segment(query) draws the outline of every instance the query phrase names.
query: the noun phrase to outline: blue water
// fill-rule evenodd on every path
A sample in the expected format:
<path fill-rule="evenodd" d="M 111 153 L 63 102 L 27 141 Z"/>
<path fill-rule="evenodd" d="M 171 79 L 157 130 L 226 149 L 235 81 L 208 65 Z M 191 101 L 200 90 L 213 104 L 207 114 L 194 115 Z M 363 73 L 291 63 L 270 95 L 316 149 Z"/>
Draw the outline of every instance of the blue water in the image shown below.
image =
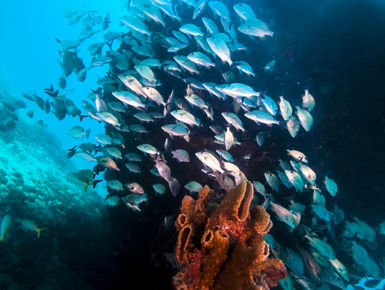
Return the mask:
<path fill-rule="evenodd" d="M 56 3 L 51 1 L 26 1 L 1 3 L 0 26 L 6 28 L 2 30 L 2 45 L 0 49 L 1 60 L 0 79 L 12 96 L 19 96 L 24 92 L 36 91 L 41 92 L 43 88 L 49 87 L 52 82 L 57 87 L 57 81 L 61 75 L 61 69 L 57 61 L 59 57 L 57 52 L 60 46 L 55 39 L 69 39 L 79 32 L 79 25 L 68 26 L 63 14 L 65 8 L 83 5 L 98 12 L 102 15 L 109 13 L 115 17 L 119 17 L 124 7 L 124 1 L 117 0 L 109 3 L 102 1 L 73 1 Z M 57 137 L 62 149 L 71 148 L 78 143 L 65 133 L 74 125 L 74 119 L 67 117 L 60 122 L 53 114 L 45 114 L 34 103 L 29 104 L 34 111 L 36 119 L 42 119 L 47 126 L 48 131 L 52 133 Z M 90 85 L 95 83 L 96 79 L 105 73 L 106 69 L 101 68 L 95 70 L 87 76 L 87 83 L 79 83 L 73 75 L 67 80 L 69 88 L 75 88 L 70 95 L 75 104 L 80 108 L 80 101 L 89 93 Z M 92 121 L 85 119 L 84 126 L 92 129 L 91 140 L 95 134 L 105 131 L 103 127 Z M 83 168 L 88 163 L 77 160 L 75 162 L 79 168 Z M 79 54 L 89 60 L 86 49 L 82 49 Z"/>
<path fill-rule="evenodd" d="M 94 135 L 105 133 L 104 124 L 88 117 L 80 123 L 78 117 L 67 116 L 61 122 L 52 113 L 46 114 L 34 103 L 23 98 L 22 93 L 31 92 L 46 97 L 43 90 L 53 84 L 56 89 L 62 70 L 58 63 L 60 46 L 55 39 L 73 39 L 80 30 L 79 23 L 69 27 L 62 13 L 67 7 L 83 5 L 101 15 L 111 14 L 110 30 L 128 29 L 118 21 L 127 11 L 127 1 L 32 1 L 0 1 L 0 100 L 1 104 L 18 99 L 23 100 L 27 107 L 18 109 L 16 127 L 2 131 L 0 137 L 0 219 L 6 215 L 12 215 L 12 222 L 4 243 L 0 243 L 0 289 L 169 289 L 172 277 L 178 270 L 174 265 L 173 251 L 177 234 L 172 223 L 164 222 L 176 218 L 183 195 L 188 194 L 184 188 L 176 199 L 168 190 L 162 197 L 152 194 L 139 213 L 126 207 L 122 201 L 116 206 L 107 205 L 105 198 L 117 193 L 107 189 L 106 180 L 117 178 L 127 182 L 126 172 L 103 171 L 94 178 L 102 181 L 85 192 L 83 183 L 68 176 L 82 169 L 93 169 L 95 164 L 75 157 L 67 158 L 68 149 L 87 141 L 95 143 Z M 303 277 L 297 277 L 291 267 L 288 271 L 295 289 L 302 289 L 296 278 L 302 278 L 314 288 L 331 289 L 383 289 L 384 280 L 375 288 L 367 288 L 364 277 L 371 277 L 373 273 L 365 272 L 343 248 L 355 241 L 363 245 L 380 269 L 376 279 L 383 279 L 385 272 L 385 234 L 379 234 L 378 225 L 385 220 L 384 178 L 385 162 L 385 118 L 384 86 L 385 6 L 380 0 L 364 1 L 266 1 L 247 1 L 274 32 L 275 36 L 253 46 L 253 39 L 244 35 L 239 37 L 244 44 L 252 47 L 244 56 L 258 72 L 255 82 L 277 99 L 281 94 L 296 105 L 304 89 L 309 89 L 317 102 L 313 112 L 314 124 L 309 133 L 302 132 L 294 139 L 280 128 L 265 128 L 266 142 L 262 150 L 246 138 L 240 139 L 246 145 L 231 152 L 250 179 L 263 178 L 263 170 L 275 170 L 286 149 L 295 147 L 306 152 L 320 179 L 327 175 L 337 180 L 339 191 L 334 200 L 326 192 L 329 211 L 336 204 L 345 211 L 345 223 L 358 217 L 376 230 L 376 238 L 373 243 L 355 235 L 345 241 L 334 239 L 344 230 L 342 225 L 328 229 L 313 227 L 309 232 L 317 233 L 333 245 L 333 249 L 351 274 L 349 283 L 329 273 L 321 259 L 316 261 L 322 266 L 319 281 L 306 270 Z M 192 179 L 215 186 L 213 180 L 200 172 L 202 165 L 191 152 L 220 148 L 210 143 L 206 129 L 188 149 L 193 160 L 188 164 L 180 164 L 173 160 L 168 163 L 179 180 L 186 182 Z M 67 80 L 67 95 L 84 113 L 81 100 L 86 99 L 91 89 L 97 89 L 96 81 L 108 72 L 108 64 L 88 70 L 86 80 L 80 83 L 74 73 Z M 283 247 L 294 249 L 297 244 L 313 253 L 303 236 L 305 230 L 291 231 L 274 217 L 272 234 Z M 76 124 L 91 130 L 89 139 L 76 140 L 67 133 Z M 147 191 L 156 180 L 151 174 L 144 173 L 135 178 Z M 147 138 L 160 148 L 163 144 L 163 135 L 151 124 L 153 135 Z M 30 219 L 43 230 L 38 239 L 35 231 L 23 228 L 22 223 Z M 78 54 L 88 68 L 91 59 L 85 45 L 81 45 Z M 130 135 L 126 140 L 124 151 L 133 150 L 140 142 Z M 263 65 L 276 58 L 277 64 L 270 74 L 263 74 Z M 262 161 L 251 163 L 242 158 L 244 151 L 257 150 L 252 157 Z M 192 10 L 181 3 L 178 9 L 185 22 Z M 293 195 L 286 193 L 275 197 L 286 206 Z M 255 132 L 255 124 L 248 120 L 244 129 Z M 311 225 L 310 209 L 304 215 L 304 224 Z M 285 250 L 273 249 L 280 259 L 285 259 Z M 168 92 L 174 84 L 172 79 L 162 88 Z M 153 167 L 153 162 L 146 158 L 145 169 Z M 222 1 L 230 8 L 239 1 Z M 174 143 L 183 147 L 185 142 L 175 138 Z M 174 30 L 178 25 L 164 17 Z M 91 41 L 102 41 L 102 35 L 96 35 Z M 167 27 L 160 32 L 168 35 L 171 30 Z M 33 119 L 26 115 L 31 109 L 34 113 Z M 36 125 L 36 120 L 41 120 L 45 126 Z M 204 16 L 212 15 L 207 7 Z M 223 108 L 232 109 L 229 102 Z M 301 202 L 310 202 L 302 196 Z M 248 79 L 239 77 L 238 82 Z"/>

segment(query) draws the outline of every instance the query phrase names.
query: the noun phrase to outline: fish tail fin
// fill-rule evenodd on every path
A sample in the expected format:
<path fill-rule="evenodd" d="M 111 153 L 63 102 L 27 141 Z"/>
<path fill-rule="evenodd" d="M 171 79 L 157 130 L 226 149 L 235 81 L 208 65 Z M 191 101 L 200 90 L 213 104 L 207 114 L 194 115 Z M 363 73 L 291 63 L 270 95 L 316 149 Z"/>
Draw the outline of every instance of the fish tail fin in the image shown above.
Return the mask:
<path fill-rule="evenodd" d="M 74 151 L 76 149 L 77 145 L 75 145 L 75 146 L 69 149 L 66 150 L 68 151 Z"/>
<path fill-rule="evenodd" d="M 158 160 L 162 160 L 162 156 L 161 153 L 158 152 L 154 154 L 150 154 L 150 157 L 154 160 L 152 161 Z"/>
<path fill-rule="evenodd" d="M 103 180 L 94 180 L 93 183 L 93 188 L 95 188 L 95 187 L 98 183 L 102 181 Z"/>
<path fill-rule="evenodd" d="M 174 94 L 174 90 L 173 88 L 167 100 L 166 104 L 169 105 L 173 102 Z"/>
<path fill-rule="evenodd" d="M 83 115 L 79 114 L 80 123 L 84 118 L 88 117 L 88 115 Z"/>
<path fill-rule="evenodd" d="M 189 134 L 185 135 L 183 137 L 186 142 L 190 142 L 190 138 Z"/>
<path fill-rule="evenodd" d="M 89 184 L 85 182 L 84 183 L 84 192 L 88 192 L 87 191 Z"/>
<path fill-rule="evenodd" d="M 90 135 L 91 129 L 87 129 L 86 134 L 86 138 L 88 139 Z"/>
<path fill-rule="evenodd" d="M 51 96 L 52 97 L 57 97 L 59 92 L 59 90 L 54 91 Z"/>
<path fill-rule="evenodd" d="M 96 146 L 94 151 L 95 153 L 101 150 L 102 146 L 101 145 L 97 145 L 99 146 Z"/>
<path fill-rule="evenodd" d="M 170 107 L 168 104 L 166 104 L 164 105 L 163 116 L 166 117 L 169 111 Z"/>
<path fill-rule="evenodd" d="M 149 102 L 148 99 L 143 109 L 143 111 L 147 112 L 148 108 L 150 104 L 150 100 Z"/>
<path fill-rule="evenodd" d="M 208 105 L 208 107 L 204 109 L 204 111 L 206 115 L 209 119 L 213 121 L 214 120 L 211 114 L 213 112 L 209 110 L 211 109 Z"/>
<path fill-rule="evenodd" d="M 46 228 L 38 228 L 37 231 L 37 238 L 41 237 L 40 236 L 41 231 L 45 230 L 49 227 L 44 227 Z"/>

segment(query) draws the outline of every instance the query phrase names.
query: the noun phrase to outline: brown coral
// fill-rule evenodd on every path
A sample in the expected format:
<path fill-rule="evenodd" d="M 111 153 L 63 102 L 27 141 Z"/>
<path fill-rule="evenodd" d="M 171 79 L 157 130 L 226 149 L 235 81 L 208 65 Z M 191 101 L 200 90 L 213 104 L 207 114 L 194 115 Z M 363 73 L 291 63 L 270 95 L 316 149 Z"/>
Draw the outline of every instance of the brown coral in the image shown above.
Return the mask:
<path fill-rule="evenodd" d="M 181 208 L 181 212 L 176 221 L 176 227 L 179 232 L 175 256 L 183 269 L 174 277 L 173 282 L 176 289 L 268 289 L 277 285 L 278 281 L 285 278 L 287 274 L 285 267 L 281 260 L 269 258 L 269 247 L 263 239 L 263 235 L 269 231 L 272 225 L 269 214 L 265 211 L 263 207 L 257 206 L 250 209 L 250 205 L 253 197 L 253 186 L 249 181 L 244 181 L 229 191 L 217 207 L 212 210 L 212 201 L 215 194 L 207 185 L 202 189 L 197 200 L 195 200 L 189 196 L 184 197 Z"/>

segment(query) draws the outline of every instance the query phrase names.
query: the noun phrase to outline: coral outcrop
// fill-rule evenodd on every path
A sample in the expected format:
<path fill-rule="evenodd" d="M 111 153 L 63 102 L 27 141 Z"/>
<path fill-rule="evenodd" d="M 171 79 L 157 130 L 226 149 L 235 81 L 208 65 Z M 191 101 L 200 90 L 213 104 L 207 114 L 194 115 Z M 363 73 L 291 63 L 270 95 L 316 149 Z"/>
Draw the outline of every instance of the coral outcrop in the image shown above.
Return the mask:
<path fill-rule="evenodd" d="M 176 227 L 179 233 L 175 253 L 182 270 L 173 277 L 173 284 L 176 289 L 261 289 L 268 289 L 277 285 L 278 281 L 285 278 L 287 274 L 284 264 L 280 259 L 269 258 L 269 247 L 262 237 L 269 231 L 272 225 L 269 214 L 260 206 L 250 207 L 253 196 L 253 185 L 247 181 L 243 182 L 227 192 L 220 203 L 214 203 L 218 195 L 207 186 L 202 189 L 196 200 L 189 196 L 185 196 L 182 202 L 181 211 L 176 221 Z"/>

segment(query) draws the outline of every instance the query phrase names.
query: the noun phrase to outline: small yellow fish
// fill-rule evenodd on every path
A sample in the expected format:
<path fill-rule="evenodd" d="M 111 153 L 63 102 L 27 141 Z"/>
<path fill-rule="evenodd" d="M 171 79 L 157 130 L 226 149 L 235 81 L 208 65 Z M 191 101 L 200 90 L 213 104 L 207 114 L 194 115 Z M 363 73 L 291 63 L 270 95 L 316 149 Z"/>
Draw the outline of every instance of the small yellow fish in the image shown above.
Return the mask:
<path fill-rule="evenodd" d="M 5 234 L 7 231 L 11 223 L 11 221 L 12 219 L 10 215 L 5 215 L 2 220 L 1 225 L 1 231 L 0 242 L 3 241 L 5 241 Z"/>

